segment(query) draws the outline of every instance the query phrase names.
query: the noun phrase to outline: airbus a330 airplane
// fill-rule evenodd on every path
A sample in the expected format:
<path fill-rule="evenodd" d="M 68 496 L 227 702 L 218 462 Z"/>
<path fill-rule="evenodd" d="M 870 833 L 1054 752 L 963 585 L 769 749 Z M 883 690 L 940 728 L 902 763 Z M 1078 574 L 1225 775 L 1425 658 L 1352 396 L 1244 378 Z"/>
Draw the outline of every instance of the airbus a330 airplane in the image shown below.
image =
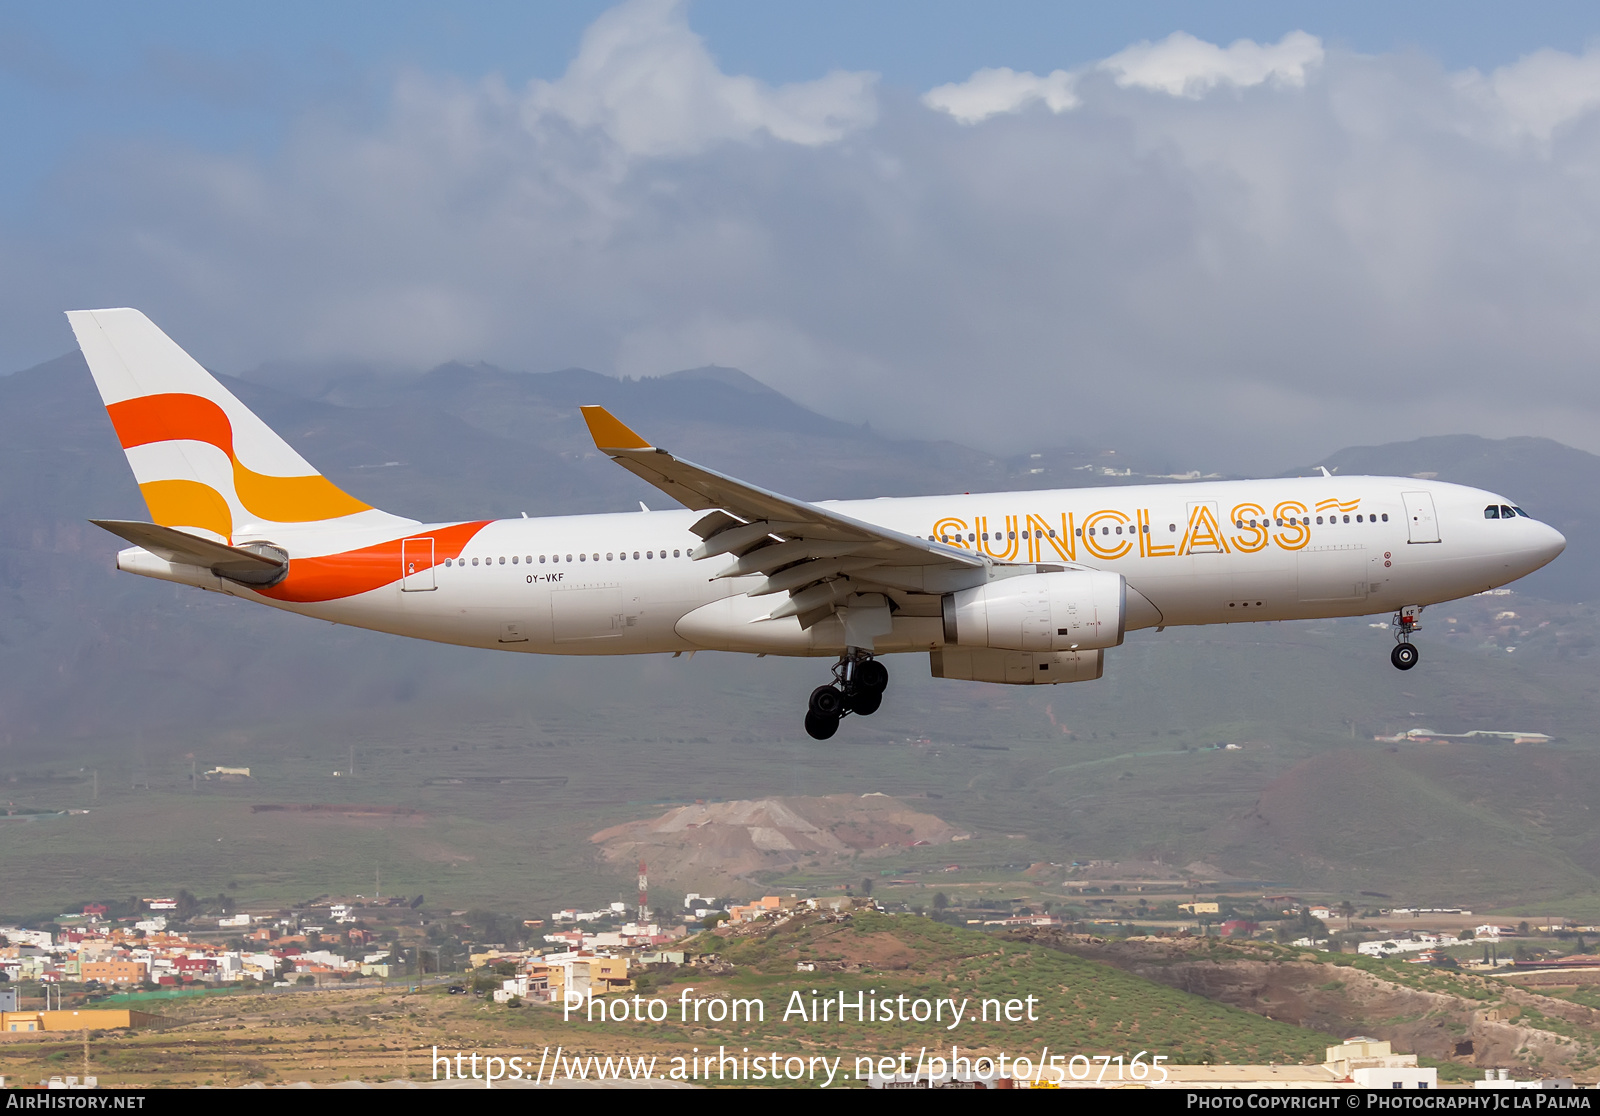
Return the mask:
<path fill-rule="evenodd" d="M 749 485 L 657 449 L 599 406 L 582 408 L 597 447 L 687 510 L 425 524 L 372 508 L 328 481 L 136 309 L 73 311 L 68 316 L 154 522 L 95 521 L 134 546 L 117 554 L 118 569 L 226 594 L 334 622 L 451 644 L 534 653 L 608 655 L 714 650 L 834 658 L 833 682 L 812 692 L 804 726 L 818 740 L 833 736 L 843 715 L 875 713 L 889 680 L 879 655 L 926 652 L 934 676 L 1015 685 L 1099 679 L 1105 654 L 1134 629 L 1393 613 L 1393 665 L 1407 671 L 1419 660 L 1414 636 L 1423 607 L 1503 585 L 1546 565 L 1565 548 L 1564 536 L 1497 494 L 1433 480 L 1348 476 L 807 503 Z"/>

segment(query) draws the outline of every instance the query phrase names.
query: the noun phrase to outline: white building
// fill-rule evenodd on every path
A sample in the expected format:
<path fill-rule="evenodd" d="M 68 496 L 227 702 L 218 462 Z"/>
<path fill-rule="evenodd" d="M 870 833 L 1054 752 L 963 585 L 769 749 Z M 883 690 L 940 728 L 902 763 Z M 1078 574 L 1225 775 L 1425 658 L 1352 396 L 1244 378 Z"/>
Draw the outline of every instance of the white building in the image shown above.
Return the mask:
<path fill-rule="evenodd" d="M 1375 957 L 1383 957 L 1441 947 L 1447 947 L 1460 944 L 1460 940 L 1453 934 L 1438 934 L 1418 933 L 1405 938 L 1394 938 L 1358 944 L 1358 952 L 1363 955 Z"/>
<path fill-rule="evenodd" d="M 1353 1069 L 1350 1075 L 1357 1087 L 1376 1089 L 1437 1089 L 1437 1069 L 1430 1067 L 1425 1068 L 1411 1065 L 1388 1067 L 1364 1067 Z"/>

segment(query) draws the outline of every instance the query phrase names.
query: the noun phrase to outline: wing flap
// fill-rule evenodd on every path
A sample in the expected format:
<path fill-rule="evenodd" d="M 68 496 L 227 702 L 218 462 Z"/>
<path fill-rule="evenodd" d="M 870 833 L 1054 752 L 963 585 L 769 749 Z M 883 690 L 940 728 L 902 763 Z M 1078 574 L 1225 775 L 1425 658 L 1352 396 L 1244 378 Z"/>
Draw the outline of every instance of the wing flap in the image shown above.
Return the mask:
<path fill-rule="evenodd" d="M 728 554 L 736 559 L 713 578 L 767 575 L 746 591 L 751 598 L 787 592 L 791 599 L 775 608 L 769 618 L 795 616 L 806 629 L 857 599 L 879 569 L 893 570 L 889 585 L 903 585 L 908 592 L 939 592 L 945 583 L 982 581 L 991 562 L 969 551 L 858 520 L 834 510 L 769 491 L 681 459 L 647 441 L 600 406 L 586 406 L 581 409 L 597 447 L 616 462 L 692 510 L 709 512 L 692 529 L 705 541 L 692 555 L 697 560 Z"/>
<path fill-rule="evenodd" d="M 983 568 L 985 560 L 967 551 L 866 523 L 811 503 L 787 497 L 678 458 L 663 449 L 653 447 L 598 405 L 581 408 L 599 449 L 623 466 L 693 510 L 723 509 L 748 523 L 767 520 L 771 534 L 831 541 L 854 541 L 869 544 L 890 544 L 888 548 L 874 547 L 874 556 L 882 560 L 892 558 L 895 564 L 932 564 Z"/>

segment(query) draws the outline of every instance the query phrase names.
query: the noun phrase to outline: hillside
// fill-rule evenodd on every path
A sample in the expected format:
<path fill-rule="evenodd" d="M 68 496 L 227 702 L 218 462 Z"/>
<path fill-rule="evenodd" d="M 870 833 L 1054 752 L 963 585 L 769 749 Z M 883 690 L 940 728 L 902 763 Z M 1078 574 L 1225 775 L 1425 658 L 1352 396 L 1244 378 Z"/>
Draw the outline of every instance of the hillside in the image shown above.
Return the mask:
<path fill-rule="evenodd" d="M 674 809 L 653 820 L 627 823 L 595 833 L 589 840 L 599 846 L 606 861 L 623 866 L 642 859 L 650 864 L 653 877 L 716 896 L 755 885 L 756 874 L 778 872 L 805 864 L 813 868 L 839 871 L 855 856 L 882 857 L 896 855 L 911 847 L 948 845 L 952 840 L 970 838 L 934 815 L 911 808 L 886 794 L 870 794 L 692 804 Z"/>
<path fill-rule="evenodd" d="M 1443 970 L 1398 960 L 1387 961 L 1250 943 L 1236 944 L 1195 939 L 1105 941 L 1049 930 L 1012 931 L 1008 936 L 1034 944 L 1047 944 L 1074 956 L 1110 963 L 1131 974 L 1294 1025 L 1339 1034 L 1365 1033 L 1391 1042 L 1395 1048 L 1456 1065 L 1511 1067 L 1594 1082 L 1600 1067 L 1600 1010 L 1565 998 L 1540 994 L 1501 979 Z"/>
<path fill-rule="evenodd" d="M 1037 1022 L 961 1024 L 958 1044 L 973 1049 L 1021 1051 L 1047 1046 L 1057 1051 L 1092 1053 L 1148 1050 L 1176 1061 L 1283 1062 L 1319 1060 L 1330 1039 L 1327 1034 L 1279 1022 L 1053 949 L 955 927 L 924 918 L 858 911 L 841 916 L 805 912 L 704 933 L 684 943 L 689 950 L 714 952 L 721 964 L 715 981 L 695 973 L 696 993 L 757 995 L 769 1002 L 784 1002 L 796 983 L 796 964 L 816 965 L 802 980 L 821 997 L 843 990 L 876 989 L 878 996 L 951 997 L 977 1005 L 983 998 L 1009 999 L 1038 996 Z M 875 1025 L 867 1042 L 881 1049 L 947 1045 L 959 1037 L 942 1026 L 893 1023 Z M 848 1050 L 863 1043 L 863 1031 L 848 1019 L 845 1023 L 793 1023 L 788 1030 L 795 1039 L 827 1049 Z M 762 1036 L 773 1042 L 776 1029 L 769 1025 Z"/>
<path fill-rule="evenodd" d="M 855 1059 L 917 1052 L 1038 1056 L 1042 1047 L 1065 1056 L 1164 1054 L 1175 1061 L 1296 1062 L 1321 1060 L 1329 1035 L 1273 1020 L 1048 948 L 942 925 L 927 919 L 863 912 L 841 916 L 809 914 L 701 935 L 682 944 L 708 962 L 649 971 L 636 992 L 667 1001 L 671 1014 L 658 1023 L 564 1021 L 558 1005 L 505 1006 L 446 993 L 442 984 L 411 993 L 406 987 L 227 995 L 161 1005 L 174 1026 L 164 1030 L 94 1034 L 90 1065 L 105 1087 L 427 1079 L 432 1049 L 531 1054 L 530 1072 L 545 1047 L 576 1055 L 656 1057 L 658 1075 L 665 1074 L 674 1055 L 687 1058 L 725 1047 L 737 1054 L 840 1058 L 833 1087 L 857 1087 Z M 926 1023 L 784 1018 L 796 995 L 804 1005 L 840 994 L 862 1001 L 953 997 L 965 1006 L 964 1022 L 949 1029 L 950 1015 Z M 78 1035 L 41 1034 L 9 1037 L 5 1049 L 8 1080 L 28 1081 L 80 1067 L 83 1047 Z M 679 1003 L 733 998 L 759 999 L 765 1021 L 679 1021 Z M 1033 995 L 1034 1021 L 974 1021 L 983 999 L 1020 1000 Z M 816 962 L 816 971 L 796 971 L 800 958 Z"/>

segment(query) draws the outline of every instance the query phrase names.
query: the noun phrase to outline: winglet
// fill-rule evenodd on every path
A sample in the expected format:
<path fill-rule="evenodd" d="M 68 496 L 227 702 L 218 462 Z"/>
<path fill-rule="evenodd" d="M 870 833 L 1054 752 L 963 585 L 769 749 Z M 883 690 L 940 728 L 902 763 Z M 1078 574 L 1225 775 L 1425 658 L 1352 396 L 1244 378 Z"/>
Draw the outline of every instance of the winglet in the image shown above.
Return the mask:
<path fill-rule="evenodd" d="M 617 449 L 651 449 L 651 445 L 600 405 L 581 406 L 582 413 L 596 446 L 602 450 Z"/>

